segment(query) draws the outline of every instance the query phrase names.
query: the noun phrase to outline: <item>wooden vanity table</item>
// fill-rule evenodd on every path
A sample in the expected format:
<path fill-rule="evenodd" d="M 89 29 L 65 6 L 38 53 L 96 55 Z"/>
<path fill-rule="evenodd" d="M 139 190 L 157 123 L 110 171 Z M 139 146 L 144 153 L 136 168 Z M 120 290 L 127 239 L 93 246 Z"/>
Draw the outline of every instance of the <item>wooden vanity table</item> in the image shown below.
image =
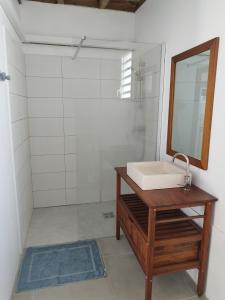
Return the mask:
<path fill-rule="evenodd" d="M 193 185 L 189 192 L 181 188 L 142 191 L 127 174 L 126 167 L 119 167 L 115 169 L 117 173 L 117 208 L 116 237 L 118 241 L 120 238 L 120 229 L 121 227 L 128 240 L 145 274 L 145 300 L 151 300 L 152 288 L 152 276 L 167 273 L 181 271 L 195 268 L 199 270 L 198 277 L 197 292 L 199 296 L 203 295 L 207 268 L 213 206 L 217 199 L 204 191 Z M 198 206 L 204 206 L 204 215 L 200 215 L 196 214 L 192 216 L 187 215 L 180 209 Z M 121 179 L 123 179 L 126 183 L 134 192 L 133 194 L 121 195 Z M 193 220 L 197 219 L 203 220 L 203 227 L 198 226 Z"/>

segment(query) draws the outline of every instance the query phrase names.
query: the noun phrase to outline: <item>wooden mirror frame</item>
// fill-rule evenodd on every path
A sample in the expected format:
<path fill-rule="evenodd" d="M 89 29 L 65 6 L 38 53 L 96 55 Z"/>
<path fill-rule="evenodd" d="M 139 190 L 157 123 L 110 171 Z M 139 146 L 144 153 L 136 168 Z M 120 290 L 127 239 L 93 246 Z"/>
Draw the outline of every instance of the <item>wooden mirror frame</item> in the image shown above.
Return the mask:
<path fill-rule="evenodd" d="M 207 170 L 208 166 L 208 162 L 210 139 L 211 126 L 213 107 L 214 95 L 216 75 L 217 63 L 218 52 L 219 44 L 219 37 L 217 37 L 189 50 L 186 51 L 173 57 L 171 61 L 171 68 L 170 91 L 169 108 L 168 123 L 167 146 L 167 154 L 172 156 L 178 152 L 174 149 L 172 149 L 173 118 L 174 108 L 175 76 L 176 78 L 176 63 L 206 51 L 210 50 L 209 64 L 208 77 L 206 99 L 204 121 L 203 135 L 202 144 L 201 155 L 201 159 L 193 158 L 195 157 L 188 156 L 191 164 L 202 169 Z M 181 156 L 179 159 L 184 160 Z"/>

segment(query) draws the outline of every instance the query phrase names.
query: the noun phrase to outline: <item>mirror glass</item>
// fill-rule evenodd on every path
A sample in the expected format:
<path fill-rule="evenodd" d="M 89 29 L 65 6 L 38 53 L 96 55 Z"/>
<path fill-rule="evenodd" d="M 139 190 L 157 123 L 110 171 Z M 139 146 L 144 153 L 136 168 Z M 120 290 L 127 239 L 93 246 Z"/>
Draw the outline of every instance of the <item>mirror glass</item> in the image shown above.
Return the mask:
<path fill-rule="evenodd" d="M 167 144 L 167 154 L 172 156 L 179 152 L 186 154 L 189 158 L 191 164 L 206 170 L 208 167 L 208 161 L 210 141 L 211 124 L 212 118 L 214 93 L 219 42 L 219 38 L 215 38 L 172 57 L 171 62 L 170 96 L 169 105 L 168 127 Z"/>
<path fill-rule="evenodd" d="M 207 87 L 210 55 L 210 51 L 208 50 L 178 62 L 177 61 L 176 68 L 174 98 L 173 132 L 172 133 L 172 149 L 176 149 L 177 152 L 185 153 L 187 155 L 200 159 L 201 157 L 204 122 L 204 116 L 206 101 Z"/>

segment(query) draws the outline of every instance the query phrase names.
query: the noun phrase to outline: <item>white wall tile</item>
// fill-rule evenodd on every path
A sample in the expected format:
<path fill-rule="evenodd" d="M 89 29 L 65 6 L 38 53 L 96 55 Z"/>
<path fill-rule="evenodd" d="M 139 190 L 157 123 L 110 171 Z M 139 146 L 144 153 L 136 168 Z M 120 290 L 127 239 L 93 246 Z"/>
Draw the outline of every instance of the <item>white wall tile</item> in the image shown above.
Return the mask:
<path fill-rule="evenodd" d="M 161 57 L 162 53 L 161 48 L 162 48 L 160 44 L 159 46 L 155 47 L 149 51 L 144 54 L 143 55 L 141 58 L 142 63 L 144 64 L 144 68 L 148 71 L 160 72 L 161 64 Z"/>
<path fill-rule="evenodd" d="M 120 80 L 121 78 L 121 60 L 103 60 L 105 59 L 101 60 L 101 79 L 113 79 Z"/>
<path fill-rule="evenodd" d="M 29 119 L 30 132 L 30 136 L 62 136 L 64 135 L 63 124 L 63 118 L 33 118 Z"/>
<path fill-rule="evenodd" d="M 73 154 L 77 152 L 77 137 L 75 136 L 65 136 L 65 154 Z"/>
<path fill-rule="evenodd" d="M 10 93 L 11 93 L 22 96 L 26 96 L 26 85 L 25 76 L 19 71 L 14 67 L 13 66 L 9 66 L 9 73 L 10 77 L 9 86 Z"/>
<path fill-rule="evenodd" d="M 111 164 L 104 164 L 104 165 L 101 176 L 102 187 L 101 194 L 101 200 L 104 201 L 110 201 L 115 200 L 116 193 L 115 195 L 116 187 L 116 178 L 114 169 L 109 165 Z"/>
<path fill-rule="evenodd" d="M 27 100 L 25 97 L 17 95 L 11 94 L 10 97 L 11 116 L 11 121 L 14 122 L 21 119 L 27 118 Z"/>
<path fill-rule="evenodd" d="M 119 98 L 118 90 L 120 89 L 120 81 L 118 80 L 102 80 L 101 83 L 101 97 L 104 99 L 110 99 Z"/>
<path fill-rule="evenodd" d="M 159 90 L 160 84 L 160 73 L 158 72 L 156 73 L 151 73 L 144 76 L 143 85 L 143 97 L 146 98 L 153 97 L 157 97 L 159 96 L 160 88 Z"/>
<path fill-rule="evenodd" d="M 77 172 L 66 172 L 66 188 L 69 189 L 77 187 Z"/>
<path fill-rule="evenodd" d="M 75 60 L 71 60 L 71 58 L 68 58 L 64 57 L 63 60 L 62 67 L 63 77 L 66 78 L 81 78 L 98 79 L 100 76 L 100 62 L 98 59 L 90 58 L 78 58 Z"/>
<path fill-rule="evenodd" d="M 61 99 L 57 98 L 56 99 L 54 98 L 32 98 L 28 99 L 28 108 L 29 116 L 30 118 L 35 117 L 63 117 L 63 104 Z"/>
<path fill-rule="evenodd" d="M 67 189 L 66 192 L 66 204 L 69 205 L 76 204 L 80 204 L 80 200 L 78 196 L 77 189 L 73 188 L 74 189 Z"/>
<path fill-rule="evenodd" d="M 65 135 L 73 135 L 73 136 L 77 134 L 77 119 L 73 118 L 64 118 L 64 129 Z"/>
<path fill-rule="evenodd" d="M 77 134 L 79 134 L 79 136 L 88 135 L 98 135 L 102 128 L 105 124 L 102 123 L 102 119 L 100 113 L 101 112 L 96 113 L 93 111 L 91 112 L 83 110 L 78 116 L 76 119 L 77 121 Z M 85 106 L 83 106 L 83 109 L 85 109 Z"/>
<path fill-rule="evenodd" d="M 26 163 L 28 164 L 24 164 L 22 168 L 20 170 L 16 176 L 17 195 L 18 196 L 22 194 L 26 186 L 31 185 L 31 168 L 30 164 Z M 19 203 L 20 206 L 23 203 Z M 24 209 L 22 208 L 21 208 L 22 210 Z"/>
<path fill-rule="evenodd" d="M 61 190 L 55 190 L 43 191 L 39 191 L 33 192 L 34 202 L 34 206 L 35 208 L 42 207 L 47 207 L 65 205 L 66 203 L 65 194 L 65 190 L 63 189 Z"/>
<path fill-rule="evenodd" d="M 29 182 L 24 188 L 22 192 L 18 196 L 19 209 L 20 221 L 20 227 L 24 230 L 21 230 L 21 239 L 23 243 L 25 242 L 27 235 L 27 228 L 29 227 L 30 221 L 31 213 L 33 209 L 32 189 L 32 187 L 31 182 Z"/>
<path fill-rule="evenodd" d="M 64 117 L 69 118 L 76 118 L 78 116 L 78 112 L 76 103 L 77 99 L 71 99 L 65 98 L 67 99 L 63 99 L 64 113 Z"/>
<path fill-rule="evenodd" d="M 21 48 L 21 44 L 19 41 L 13 40 L 9 34 L 6 34 L 6 39 L 7 57 L 8 63 L 9 65 L 14 67 L 18 70 L 23 74 L 25 75 L 25 59 L 24 54 Z"/>
<path fill-rule="evenodd" d="M 92 116 L 97 118 L 100 113 L 99 111 L 100 109 L 101 101 L 98 99 L 83 99 L 81 100 L 77 99 L 73 99 L 65 98 L 64 100 L 63 98 L 64 110 L 64 117 L 73 118 L 82 117 L 82 118 L 86 116 L 90 117 Z"/>
<path fill-rule="evenodd" d="M 66 204 L 70 205 L 71 204 L 78 204 L 83 203 L 81 204 L 88 203 L 94 203 L 99 202 L 100 196 L 100 191 L 91 188 L 83 189 L 75 188 L 71 188 L 73 189 L 67 189 L 66 192 Z"/>
<path fill-rule="evenodd" d="M 100 81 L 98 80 L 84 79 L 63 79 L 63 97 L 68 98 L 80 99 L 83 98 L 90 99 L 95 98 L 99 98 L 100 94 Z"/>
<path fill-rule="evenodd" d="M 96 153 L 101 150 L 100 145 L 100 138 L 98 134 L 84 133 L 82 134 L 80 134 L 77 138 L 77 153 Z"/>
<path fill-rule="evenodd" d="M 85 115 L 87 116 L 81 116 L 78 118 L 77 119 L 77 135 L 81 136 L 83 135 L 87 136 L 88 135 L 95 135 L 99 134 L 100 131 L 101 133 L 101 129 L 103 124 L 101 119 L 96 117 Z"/>
<path fill-rule="evenodd" d="M 66 171 L 76 171 L 77 167 L 77 160 L 78 158 L 76 154 L 67 154 L 65 157 Z"/>
<path fill-rule="evenodd" d="M 32 77 L 27 77 L 27 94 L 29 98 L 36 97 L 41 98 L 39 97 L 48 98 L 52 98 L 56 97 L 61 98 L 62 96 L 62 80 L 59 78 L 50 78 Z"/>
<path fill-rule="evenodd" d="M 30 164 L 30 152 L 29 139 L 28 139 L 20 145 L 14 152 L 15 164 L 15 169 L 17 175 L 18 173 L 24 165 L 25 164 Z"/>
<path fill-rule="evenodd" d="M 14 149 L 16 149 L 21 143 L 27 139 L 29 134 L 28 133 L 28 123 L 26 119 L 22 119 L 22 120 L 17 121 L 12 124 L 12 128 L 13 140 Z"/>
<path fill-rule="evenodd" d="M 57 56 L 45 55 L 26 55 L 26 75 L 28 76 L 49 77 L 61 77 L 61 57 Z"/>
<path fill-rule="evenodd" d="M 33 174 L 32 177 L 33 187 L 33 191 L 44 190 L 63 189 L 65 188 L 65 173 L 63 172 L 59 172 L 61 173 L 47 173 Z"/>
<path fill-rule="evenodd" d="M 65 168 L 64 155 L 45 155 L 47 156 L 41 155 L 43 156 L 32 156 L 31 160 L 32 166 L 32 173 L 36 173 L 49 172 L 49 173 L 54 172 L 60 172 L 65 171 Z"/>
<path fill-rule="evenodd" d="M 64 154 L 64 138 L 62 137 L 31 137 L 30 139 L 31 155 L 39 155 L 60 154 Z"/>
<path fill-rule="evenodd" d="M 77 198 L 79 202 L 77 203 L 92 203 L 99 202 L 100 200 L 100 190 L 94 188 L 90 188 L 80 189 L 81 188 L 77 189 Z"/>
<path fill-rule="evenodd" d="M 79 188 L 89 188 L 89 187 L 98 189 L 100 185 L 100 172 L 101 168 L 100 153 L 98 152 L 85 152 L 83 153 L 79 153 L 77 156 L 77 183 Z"/>

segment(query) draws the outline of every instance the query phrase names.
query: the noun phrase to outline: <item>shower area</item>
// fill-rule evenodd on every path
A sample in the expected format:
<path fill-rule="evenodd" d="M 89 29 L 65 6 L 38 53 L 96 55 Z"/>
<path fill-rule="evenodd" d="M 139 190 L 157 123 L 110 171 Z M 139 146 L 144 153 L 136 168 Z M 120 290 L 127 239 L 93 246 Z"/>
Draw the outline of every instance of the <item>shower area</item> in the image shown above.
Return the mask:
<path fill-rule="evenodd" d="M 24 49 L 25 53 L 30 145 L 32 172 L 32 185 L 34 206 L 35 210 L 33 215 L 31 227 L 28 237 L 28 244 L 42 244 L 40 240 L 34 242 L 34 236 L 39 234 L 43 236 L 52 227 L 57 232 L 57 227 L 52 218 L 60 219 L 65 212 L 65 220 L 60 222 L 69 233 L 68 227 L 70 216 L 73 223 L 73 236 L 71 240 L 83 238 L 109 236 L 114 234 L 115 178 L 114 166 L 125 166 L 127 162 L 135 161 L 154 160 L 158 159 L 159 143 L 160 87 L 162 52 L 162 45 L 95 40 L 84 37 L 74 47 L 67 45 L 54 45 L 40 42 L 24 43 Z M 49 243 L 49 237 L 45 236 L 42 243 Z M 124 185 L 123 192 L 130 193 Z M 66 237 L 65 231 L 60 235 Z M 45 218 L 48 225 L 44 226 Z"/>

